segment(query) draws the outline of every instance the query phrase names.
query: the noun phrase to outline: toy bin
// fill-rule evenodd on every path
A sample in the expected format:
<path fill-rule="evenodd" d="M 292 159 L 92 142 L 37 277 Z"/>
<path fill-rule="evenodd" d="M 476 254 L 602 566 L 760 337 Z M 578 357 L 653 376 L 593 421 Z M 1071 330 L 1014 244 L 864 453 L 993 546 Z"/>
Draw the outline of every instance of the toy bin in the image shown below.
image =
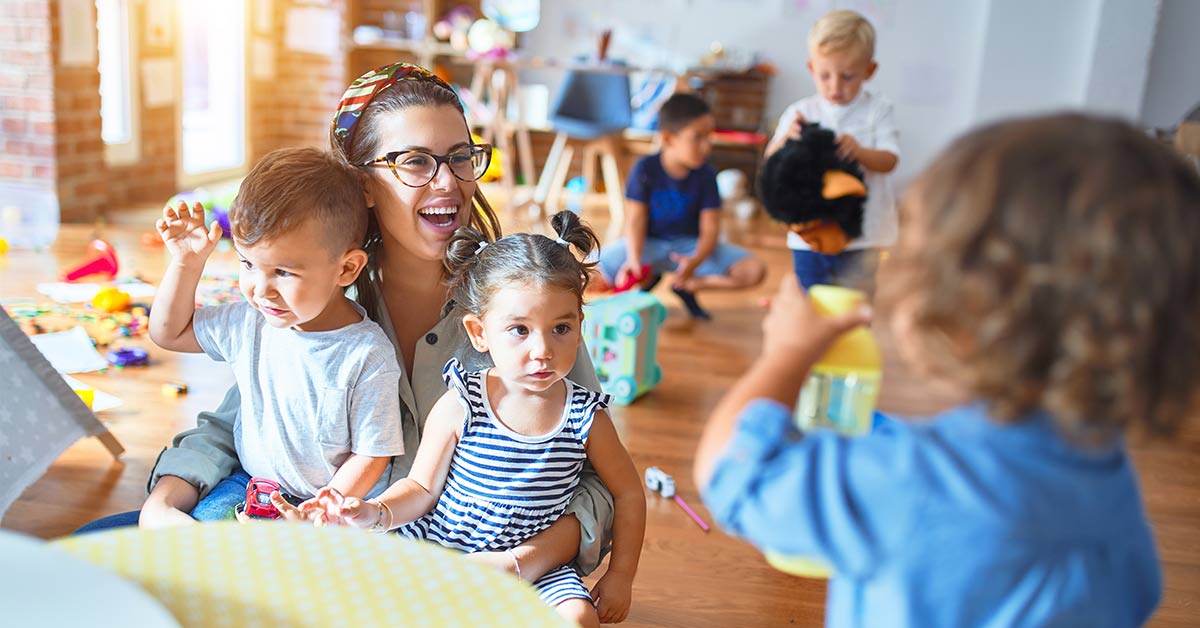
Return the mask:
<path fill-rule="evenodd" d="M 594 301 L 584 306 L 583 335 L 603 391 L 611 395 L 615 404 L 626 405 L 658 384 L 662 378 L 662 371 L 656 361 L 658 329 L 668 314 L 665 306 L 649 293 L 638 291 L 629 291 Z"/>

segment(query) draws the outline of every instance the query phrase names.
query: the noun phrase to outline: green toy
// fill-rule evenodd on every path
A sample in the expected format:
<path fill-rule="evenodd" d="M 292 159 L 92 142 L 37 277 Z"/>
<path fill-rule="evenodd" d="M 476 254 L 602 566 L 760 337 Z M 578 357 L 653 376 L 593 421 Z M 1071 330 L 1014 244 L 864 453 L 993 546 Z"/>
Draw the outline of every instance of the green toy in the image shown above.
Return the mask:
<path fill-rule="evenodd" d="M 629 291 L 595 301 L 584 306 L 583 334 L 603 391 L 612 395 L 614 404 L 625 405 L 656 386 L 662 380 L 662 369 L 656 362 L 658 329 L 667 316 L 666 307 L 650 294 L 642 291 Z"/>

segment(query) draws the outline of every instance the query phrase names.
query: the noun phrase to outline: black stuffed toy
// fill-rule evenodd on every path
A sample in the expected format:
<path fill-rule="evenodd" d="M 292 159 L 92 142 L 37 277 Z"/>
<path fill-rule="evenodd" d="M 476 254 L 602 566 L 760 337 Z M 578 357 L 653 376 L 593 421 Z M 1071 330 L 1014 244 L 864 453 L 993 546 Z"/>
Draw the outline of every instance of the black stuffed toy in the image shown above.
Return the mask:
<path fill-rule="evenodd" d="M 788 224 L 790 229 L 799 234 L 814 251 L 830 255 L 842 252 L 850 240 L 861 236 L 866 195 L 862 170 L 856 161 L 839 158 L 834 133 L 816 123 L 802 123 L 801 140 L 789 140 L 764 163 L 759 181 L 760 197 L 769 215 L 776 220 Z"/>

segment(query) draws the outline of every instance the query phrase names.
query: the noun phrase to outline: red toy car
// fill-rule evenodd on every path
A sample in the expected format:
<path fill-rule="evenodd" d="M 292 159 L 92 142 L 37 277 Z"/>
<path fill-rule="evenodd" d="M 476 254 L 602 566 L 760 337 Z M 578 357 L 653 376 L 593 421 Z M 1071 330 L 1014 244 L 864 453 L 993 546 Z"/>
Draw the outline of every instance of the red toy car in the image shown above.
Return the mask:
<path fill-rule="evenodd" d="M 258 478 L 253 478 L 247 483 L 246 498 L 244 505 L 244 513 L 252 518 L 265 519 L 279 519 L 281 515 L 271 501 L 270 496 L 273 492 L 279 491 L 285 500 L 294 505 L 298 505 L 304 500 L 282 491 L 278 483 L 268 479 Z"/>

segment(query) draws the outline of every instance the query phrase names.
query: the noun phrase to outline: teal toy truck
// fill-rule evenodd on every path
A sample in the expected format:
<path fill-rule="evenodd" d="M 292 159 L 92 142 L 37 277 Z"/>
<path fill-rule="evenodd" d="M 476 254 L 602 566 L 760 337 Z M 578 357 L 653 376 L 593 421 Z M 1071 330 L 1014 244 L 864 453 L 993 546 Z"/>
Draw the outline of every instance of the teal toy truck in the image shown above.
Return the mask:
<path fill-rule="evenodd" d="M 662 379 L 662 370 L 656 361 L 658 329 L 668 314 L 665 306 L 649 293 L 633 290 L 594 301 L 584 306 L 583 335 L 603 390 L 612 396 L 615 404 L 626 405 L 658 384 Z"/>

